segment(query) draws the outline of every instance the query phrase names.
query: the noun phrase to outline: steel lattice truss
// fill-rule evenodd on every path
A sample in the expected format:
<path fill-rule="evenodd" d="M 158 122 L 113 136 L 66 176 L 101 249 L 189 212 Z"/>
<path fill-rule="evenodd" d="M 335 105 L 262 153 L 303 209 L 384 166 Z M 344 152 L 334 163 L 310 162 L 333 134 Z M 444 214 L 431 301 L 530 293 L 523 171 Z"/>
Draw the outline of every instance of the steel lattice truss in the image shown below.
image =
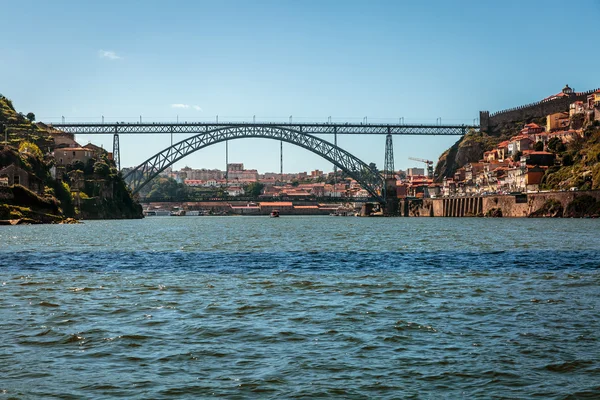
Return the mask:
<path fill-rule="evenodd" d="M 391 135 L 387 135 L 386 138 L 385 154 L 384 171 L 384 176 L 386 180 L 389 179 L 394 178 L 395 174 L 394 162 L 393 149 L 393 143 Z"/>
<path fill-rule="evenodd" d="M 205 147 L 228 140 L 246 138 L 266 138 L 284 141 L 304 148 L 326 159 L 336 165 L 354 179 L 378 201 L 384 202 L 383 194 L 384 181 L 377 171 L 372 170 L 368 165 L 348 152 L 322 139 L 305 133 L 279 126 L 253 125 L 228 126 L 201 133 L 177 143 L 153 156 L 127 174 L 124 178 L 128 182 L 134 193 L 138 192 L 141 188 L 169 166 L 190 154 Z"/>
<path fill-rule="evenodd" d="M 119 124 L 77 123 L 54 124 L 53 127 L 69 133 L 80 134 L 194 134 L 211 132 L 222 128 L 263 127 L 279 128 L 309 134 L 382 134 L 403 135 L 434 135 L 457 136 L 465 135 L 470 128 L 478 128 L 477 126 L 459 125 L 423 125 L 367 124 L 329 123 L 325 124 L 307 123 L 230 123 L 123 123 Z"/>

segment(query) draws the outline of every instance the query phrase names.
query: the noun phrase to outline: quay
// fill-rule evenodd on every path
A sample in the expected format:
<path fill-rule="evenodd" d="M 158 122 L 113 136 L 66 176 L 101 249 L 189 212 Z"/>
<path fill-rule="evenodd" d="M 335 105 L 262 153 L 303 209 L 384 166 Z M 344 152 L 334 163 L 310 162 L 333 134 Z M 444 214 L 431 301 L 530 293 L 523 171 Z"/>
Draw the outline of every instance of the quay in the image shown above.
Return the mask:
<path fill-rule="evenodd" d="M 600 206 L 600 190 L 591 190 L 589 191 L 570 191 L 550 192 L 520 193 L 501 195 L 480 195 L 414 199 L 400 199 L 399 210 L 400 216 L 409 217 L 462 217 L 491 216 L 514 217 L 549 216 L 570 216 L 563 213 L 578 200 L 582 201 L 595 202 Z M 550 205 L 554 205 L 554 211 L 544 212 Z"/>

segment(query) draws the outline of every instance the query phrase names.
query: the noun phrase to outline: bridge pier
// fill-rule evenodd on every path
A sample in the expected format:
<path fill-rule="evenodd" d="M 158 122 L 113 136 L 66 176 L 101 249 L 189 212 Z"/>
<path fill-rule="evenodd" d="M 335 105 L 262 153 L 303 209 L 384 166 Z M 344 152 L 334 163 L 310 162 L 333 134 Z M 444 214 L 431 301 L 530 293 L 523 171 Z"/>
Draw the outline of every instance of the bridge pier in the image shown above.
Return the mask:
<path fill-rule="evenodd" d="M 120 156 L 119 139 L 119 135 L 115 127 L 115 132 L 113 136 L 113 159 L 115 163 L 117 170 L 120 171 Z"/>
<path fill-rule="evenodd" d="M 385 182 L 385 205 L 384 214 L 387 216 L 399 216 L 399 202 L 396 193 L 397 193 L 396 178 L 392 174 L 392 177 L 386 177 Z"/>

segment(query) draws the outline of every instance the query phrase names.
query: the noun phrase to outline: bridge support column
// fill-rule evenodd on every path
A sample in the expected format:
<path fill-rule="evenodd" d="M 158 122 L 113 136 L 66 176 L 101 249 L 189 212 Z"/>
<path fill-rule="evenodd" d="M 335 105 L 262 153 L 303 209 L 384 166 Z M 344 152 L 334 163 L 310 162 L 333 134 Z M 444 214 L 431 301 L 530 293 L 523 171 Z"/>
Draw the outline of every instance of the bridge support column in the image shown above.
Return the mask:
<path fill-rule="evenodd" d="M 385 156 L 384 171 L 385 180 L 390 179 L 395 177 L 394 164 L 393 146 L 392 135 L 389 132 L 386 137 Z M 388 133 L 390 129 L 388 128 Z"/>
<path fill-rule="evenodd" d="M 385 198 L 386 202 L 385 207 L 385 215 L 390 216 L 399 216 L 399 202 L 397 196 L 397 189 L 395 176 L 391 178 L 385 178 Z"/>
<path fill-rule="evenodd" d="M 117 170 L 120 171 L 120 156 L 119 139 L 119 135 L 117 131 L 115 126 L 115 132 L 113 138 L 113 159 L 115 163 Z"/>

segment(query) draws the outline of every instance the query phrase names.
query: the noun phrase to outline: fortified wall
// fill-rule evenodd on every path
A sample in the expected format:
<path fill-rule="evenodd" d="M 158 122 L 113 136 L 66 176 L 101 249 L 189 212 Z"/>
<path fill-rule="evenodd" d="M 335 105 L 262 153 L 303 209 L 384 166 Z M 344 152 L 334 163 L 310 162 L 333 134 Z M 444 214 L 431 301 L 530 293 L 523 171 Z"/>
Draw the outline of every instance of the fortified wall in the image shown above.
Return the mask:
<path fill-rule="evenodd" d="M 570 203 L 579 196 L 588 195 L 600 202 L 600 189 L 591 191 L 559 192 L 533 193 L 514 195 L 482 196 L 455 197 L 447 198 L 403 200 L 400 205 L 400 216 L 418 217 L 454 217 L 483 216 L 495 210 L 501 210 L 502 217 L 527 217 L 543 207 L 548 200 L 559 201 L 565 211 Z"/>
<path fill-rule="evenodd" d="M 546 100 L 496 112 L 492 113 L 488 111 L 480 111 L 480 129 L 487 132 L 489 129 L 504 123 L 512 123 L 516 121 L 527 121 L 536 118 L 544 117 L 550 114 L 567 111 L 570 104 L 576 101 L 585 101 L 589 95 L 599 89 L 595 89 L 586 92 L 574 93 L 567 97 L 563 97 L 552 100 Z"/>

